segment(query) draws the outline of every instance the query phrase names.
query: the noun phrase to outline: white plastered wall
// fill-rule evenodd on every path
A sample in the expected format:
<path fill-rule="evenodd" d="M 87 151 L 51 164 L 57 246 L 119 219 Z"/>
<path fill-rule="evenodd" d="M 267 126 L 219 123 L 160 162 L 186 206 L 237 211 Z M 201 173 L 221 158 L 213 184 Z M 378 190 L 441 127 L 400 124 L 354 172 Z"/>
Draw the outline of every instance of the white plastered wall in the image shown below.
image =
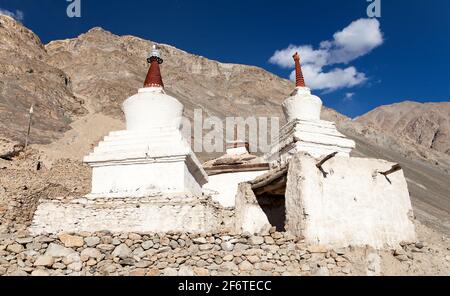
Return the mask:
<path fill-rule="evenodd" d="M 92 186 L 92 192 L 90 196 L 109 197 L 120 196 L 118 197 L 129 196 L 144 196 L 149 193 L 158 191 L 168 193 L 188 192 L 194 194 L 201 194 L 201 188 L 189 172 L 185 163 L 184 159 L 178 161 L 168 162 L 142 163 L 125 164 L 100 166 L 93 167 Z"/>
<path fill-rule="evenodd" d="M 263 232 L 271 227 L 270 223 L 266 215 L 258 203 L 255 195 L 251 187 L 250 183 L 239 183 L 236 197 L 235 218 L 235 230 L 239 233 L 243 233 L 258 234 Z"/>
<path fill-rule="evenodd" d="M 267 173 L 267 169 L 262 171 L 246 172 L 228 173 L 209 176 L 209 182 L 203 186 L 203 190 L 208 193 L 211 193 L 213 200 L 218 202 L 224 207 L 228 208 L 235 207 L 236 201 L 236 196 L 238 188 L 239 183 L 251 181 L 260 176 Z"/>
<path fill-rule="evenodd" d="M 383 160 L 359 158 L 335 157 L 322 166 L 328 174 L 326 178 L 316 167 L 317 160 L 306 154 L 300 154 L 291 159 L 286 194 L 287 229 L 297 235 L 303 235 L 308 243 L 335 246 L 333 247 L 360 246 L 370 245 L 375 248 L 395 247 L 401 242 L 414 242 L 416 238 L 414 225 L 411 220 L 413 216 L 412 207 L 405 177 L 402 170 L 388 176 L 389 180 L 379 173 L 390 169 L 394 164 Z"/>
<path fill-rule="evenodd" d="M 216 210 L 207 204 L 194 201 L 187 197 L 182 197 L 176 202 L 167 201 L 153 202 L 147 202 L 129 199 L 113 201 L 88 203 L 78 202 L 66 203 L 47 201 L 40 204 L 34 216 L 33 223 L 29 230 L 32 234 L 37 235 L 45 233 L 55 233 L 66 232 L 70 233 L 107 231 L 116 232 L 166 232 L 170 231 L 198 233 L 216 231 L 220 224 Z"/>

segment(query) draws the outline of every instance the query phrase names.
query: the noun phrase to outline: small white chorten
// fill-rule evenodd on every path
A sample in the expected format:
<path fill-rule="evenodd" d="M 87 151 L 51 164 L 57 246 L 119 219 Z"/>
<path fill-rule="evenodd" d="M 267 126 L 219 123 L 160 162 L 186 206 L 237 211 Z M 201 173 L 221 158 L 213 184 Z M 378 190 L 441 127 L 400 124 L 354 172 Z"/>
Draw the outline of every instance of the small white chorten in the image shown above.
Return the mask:
<path fill-rule="evenodd" d="M 292 95 L 282 104 L 283 110 L 288 123 L 281 128 L 280 135 L 275 145 L 271 148 L 271 152 L 266 155 L 267 160 L 272 163 L 279 162 L 283 163 L 299 152 L 306 152 L 316 158 L 338 152 L 338 155 L 349 157 L 351 152 L 355 147 L 355 142 L 347 138 L 336 129 L 335 123 L 321 120 L 321 112 L 323 103 L 319 97 L 312 95 L 310 89 L 306 87 L 301 68 L 299 55 L 296 52 L 294 59 L 296 66 L 296 88 Z"/>
<path fill-rule="evenodd" d="M 87 197 L 141 197 L 155 192 L 168 193 L 182 193 L 201 194 L 201 188 L 207 181 L 207 175 L 188 143 L 183 137 L 180 131 L 184 107 L 178 100 L 165 93 L 159 66 L 163 61 L 155 45 L 148 60 L 150 66 L 144 86 L 137 94 L 127 99 L 123 104 L 123 109 L 126 119 L 127 130 L 110 133 L 84 161 L 93 168 L 92 185 L 92 193 Z"/>
<path fill-rule="evenodd" d="M 209 181 L 203 188 L 205 193 L 212 196 L 212 199 L 217 202 L 222 206 L 226 208 L 234 208 L 236 204 L 236 194 L 240 183 L 251 181 L 257 177 L 266 173 L 270 168 L 269 164 L 259 157 L 249 153 L 249 142 L 239 139 L 237 125 L 234 132 L 234 140 L 227 141 L 226 154 L 216 159 L 207 162 L 203 165 L 205 170 L 209 176 Z"/>

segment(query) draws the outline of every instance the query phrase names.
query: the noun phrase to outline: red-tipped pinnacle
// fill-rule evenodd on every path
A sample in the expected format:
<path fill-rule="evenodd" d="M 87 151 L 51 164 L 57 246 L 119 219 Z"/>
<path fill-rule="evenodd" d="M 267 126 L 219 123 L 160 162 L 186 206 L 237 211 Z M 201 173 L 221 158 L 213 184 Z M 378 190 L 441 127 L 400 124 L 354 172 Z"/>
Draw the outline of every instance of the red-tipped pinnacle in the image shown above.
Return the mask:
<path fill-rule="evenodd" d="M 300 57 L 298 53 L 299 52 L 296 52 L 293 57 L 295 62 L 296 78 L 296 87 L 306 87 L 304 78 L 301 67 L 300 61 Z"/>
<path fill-rule="evenodd" d="M 144 83 L 144 88 L 151 87 L 160 87 L 164 88 L 164 84 L 162 78 L 159 65 L 163 63 L 163 61 L 160 56 L 159 51 L 157 50 L 155 45 L 154 44 L 152 52 L 150 56 L 147 60 L 150 64 L 150 66 L 146 79 Z"/>

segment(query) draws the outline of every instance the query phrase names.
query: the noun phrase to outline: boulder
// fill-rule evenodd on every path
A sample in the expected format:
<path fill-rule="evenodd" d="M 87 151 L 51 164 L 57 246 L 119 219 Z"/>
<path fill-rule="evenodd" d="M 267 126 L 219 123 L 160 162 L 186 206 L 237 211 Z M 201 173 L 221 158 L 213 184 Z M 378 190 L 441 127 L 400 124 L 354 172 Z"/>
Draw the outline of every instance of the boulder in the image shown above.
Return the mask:
<path fill-rule="evenodd" d="M 132 253 L 131 249 L 125 244 L 121 244 L 115 248 L 112 254 L 113 257 L 117 257 L 123 259 L 125 259 L 131 257 Z"/>
<path fill-rule="evenodd" d="M 65 257 L 75 252 L 73 249 L 64 247 L 54 243 L 51 243 L 48 247 L 45 253 L 45 255 L 53 257 Z"/>
<path fill-rule="evenodd" d="M 50 267 L 54 264 L 54 260 L 53 257 L 47 255 L 43 255 L 38 257 L 34 264 L 34 266 L 41 267 Z"/>
<path fill-rule="evenodd" d="M 58 236 L 61 241 L 65 246 L 70 248 L 73 247 L 82 247 L 84 244 L 84 240 L 83 238 L 79 236 L 75 236 L 66 234 L 62 234 Z"/>

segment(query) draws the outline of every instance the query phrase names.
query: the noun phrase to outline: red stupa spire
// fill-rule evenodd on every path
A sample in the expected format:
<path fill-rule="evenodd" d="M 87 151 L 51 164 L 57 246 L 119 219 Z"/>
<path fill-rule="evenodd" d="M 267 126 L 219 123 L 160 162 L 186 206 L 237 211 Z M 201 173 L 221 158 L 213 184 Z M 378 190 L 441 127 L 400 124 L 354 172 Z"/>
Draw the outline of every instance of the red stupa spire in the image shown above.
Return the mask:
<path fill-rule="evenodd" d="M 296 52 L 293 57 L 295 62 L 296 76 L 296 87 L 306 87 L 305 82 L 302 71 L 300 61 L 300 57 L 298 53 L 299 52 Z"/>
<path fill-rule="evenodd" d="M 150 65 L 150 67 L 144 84 L 144 88 L 151 87 L 160 87 L 164 88 L 164 86 L 161 74 L 159 65 L 163 63 L 163 59 L 160 56 L 160 54 L 156 47 L 156 45 L 153 45 L 153 48 L 150 56 L 147 60 Z"/>

